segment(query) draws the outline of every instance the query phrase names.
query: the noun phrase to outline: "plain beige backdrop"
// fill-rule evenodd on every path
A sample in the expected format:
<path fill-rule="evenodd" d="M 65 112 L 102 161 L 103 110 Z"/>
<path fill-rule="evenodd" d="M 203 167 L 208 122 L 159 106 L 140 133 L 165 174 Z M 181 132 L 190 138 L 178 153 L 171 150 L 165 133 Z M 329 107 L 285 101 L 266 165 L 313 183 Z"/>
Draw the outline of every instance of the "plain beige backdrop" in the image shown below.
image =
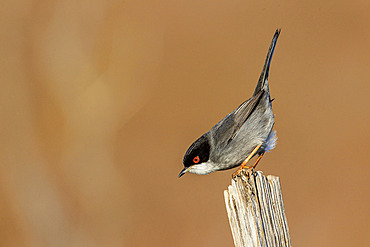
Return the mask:
<path fill-rule="evenodd" d="M 280 176 L 293 246 L 370 246 L 370 202 L 369 198 L 370 108 L 370 2 L 365 0 L 311 1 L 252 1 L 248 0 L 176 1 L 169 0 L 153 1 L 105 1 L 101 0 L 19 1 L 4 0 L 0 10 L 0 246 L 233 246 L 222 191 L 228 187 L 233 170 L 202 176 L 187 174 L 178 180 L 184 153 L 192 142 L 252 94 L 263 65 L 269 44 L 276 28 L 282 29 L 273 60 L 269 79 L 276 121 L 275 128 L 279 137 L 276 149 L 266 155 L 258 167 L 266 173 Z"/>

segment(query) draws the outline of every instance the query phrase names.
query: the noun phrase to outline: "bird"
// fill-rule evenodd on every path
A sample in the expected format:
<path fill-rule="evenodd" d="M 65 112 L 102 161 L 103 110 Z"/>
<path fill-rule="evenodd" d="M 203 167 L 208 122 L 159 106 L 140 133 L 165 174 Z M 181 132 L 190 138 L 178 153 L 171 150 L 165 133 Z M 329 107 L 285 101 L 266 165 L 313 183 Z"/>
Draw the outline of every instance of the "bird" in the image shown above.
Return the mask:
<path fill-rule="evenodd" d="M 269 48 L 263 68 L 252 97 L 244 102 L 215 125 L 190 145 L 184 156 L 183 161 L 184 167 L 178 176 L 180 177 L 187 173 L 191 173 L 201 175 L 205 175 L 217 171 L 231 169 L 240 166 L 238 170 L 233 173 L 232 177 L 238 176 L 244 168 L 255 170 L 254 169 L 265 153 L 275 148 L 277 139 L 276 132 L 273 128 L 274 124 L 274 116 L 272 108 L 272 100 L 270 96 L 268 80 L 271 61 L 281 29 L 277 29 L 275 32 Z M 259 156 L 253 166 L 247 166 L 247 162 L 256 155 Z"/>

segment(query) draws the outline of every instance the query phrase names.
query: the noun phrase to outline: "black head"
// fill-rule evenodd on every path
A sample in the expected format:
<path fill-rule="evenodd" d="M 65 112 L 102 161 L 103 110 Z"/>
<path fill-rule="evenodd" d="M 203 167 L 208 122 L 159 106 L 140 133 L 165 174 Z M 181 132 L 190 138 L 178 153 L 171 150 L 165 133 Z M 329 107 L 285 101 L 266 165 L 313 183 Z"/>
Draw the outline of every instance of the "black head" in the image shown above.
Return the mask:
<path fill-rule="evenodd" d="M 196 164 L 200 164 L 209 160 L 210 152 L 210 147 L 208 138 L 206 134 L 204 134 L 191 145 L 188 149 L 184 157 L 183 162 L 185 168 Z"/>

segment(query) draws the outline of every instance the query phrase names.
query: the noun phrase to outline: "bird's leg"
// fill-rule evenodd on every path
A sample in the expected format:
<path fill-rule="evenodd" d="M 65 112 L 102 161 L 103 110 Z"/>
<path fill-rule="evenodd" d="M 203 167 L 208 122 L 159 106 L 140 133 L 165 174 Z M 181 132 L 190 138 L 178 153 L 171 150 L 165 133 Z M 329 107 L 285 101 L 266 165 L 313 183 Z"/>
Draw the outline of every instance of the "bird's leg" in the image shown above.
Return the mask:
<path fill-rule="evenodd" d="M 246 165 L 247 163 L 259 149 L 262 145 L 263 144 L 259 144 L 248 156 L 242 163 L 239 169 L 235 172 L 234 172 L 232 176 L 233 178 L 237 176 L 244 168 L 249 168 L 247 169 L 253 168 L 255 167 L 260 159 L 261 155 L 258 159 L 254 165 L 250 167 Z"/>
<path fill-rule="evenodd" d="M 255 168 L 263 156 L 265 154 L 263 153 L 261 154 L 260 154 L 255 163 L 252 167 L 253 172 Z"/>

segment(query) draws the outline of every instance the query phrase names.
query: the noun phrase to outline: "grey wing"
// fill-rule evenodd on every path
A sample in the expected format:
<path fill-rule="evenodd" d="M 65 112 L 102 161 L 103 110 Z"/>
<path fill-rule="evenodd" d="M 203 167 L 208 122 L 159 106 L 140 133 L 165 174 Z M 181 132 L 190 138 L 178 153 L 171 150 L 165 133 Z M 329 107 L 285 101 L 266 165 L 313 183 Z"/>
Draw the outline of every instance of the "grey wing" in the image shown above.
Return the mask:
<path fill-rule="evenodd" d="M 242 103 L 242 104 L 213 127 L 210 132 L 212 137 L 215 142 L 215 146 L 224 147 L 230 143 L 234 138 L 237 134 L 241 127 L 252 113 L 256 107 L 262 96 L 265 90 L 262 90 L 251 98 Z"/>

